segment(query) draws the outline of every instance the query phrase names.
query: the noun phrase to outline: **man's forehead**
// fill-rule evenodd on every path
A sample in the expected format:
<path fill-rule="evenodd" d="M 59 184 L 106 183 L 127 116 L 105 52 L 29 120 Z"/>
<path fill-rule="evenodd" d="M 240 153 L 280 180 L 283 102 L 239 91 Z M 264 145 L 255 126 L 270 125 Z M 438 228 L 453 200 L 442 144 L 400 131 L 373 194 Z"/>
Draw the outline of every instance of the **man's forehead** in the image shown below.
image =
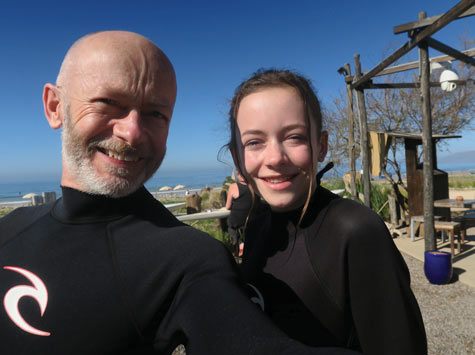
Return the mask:
<path fill-rule="evenodd" d="M 159 90 L 163 87 L 172 92 L 176 92 L 176 82 L 173 67 L 164 53 L 155 45 L 143 36 L 128 32 L 113 31 L 94 34 L 85 37 L 72 47 L 68 56 L 65 74 L 65 84 L 74 82 L 75 87 L 78 83 L 82 86 L 97 85 L 107 86 L 116 89 L 131 87 L 153 90 Z"/>
<path fill-rule="evenodd" d="M 117 53 L 111 54 L 107 52 L 100 51 L 92 53 L 72 69 L 70 78 L 73 89 L 86 90 L 91 94 L 95 93 L 100 94 L 112 94 L 125 96 L 130 95 L 144 95 L 148 97 L 155 97 L 154 101 L 159 101 L 167 105 L 173 104 L 176 91 L 176 87 L 174 75 L 156 61 L 150 63 L 147 57 L 139 56 L 117 55 Z"/>

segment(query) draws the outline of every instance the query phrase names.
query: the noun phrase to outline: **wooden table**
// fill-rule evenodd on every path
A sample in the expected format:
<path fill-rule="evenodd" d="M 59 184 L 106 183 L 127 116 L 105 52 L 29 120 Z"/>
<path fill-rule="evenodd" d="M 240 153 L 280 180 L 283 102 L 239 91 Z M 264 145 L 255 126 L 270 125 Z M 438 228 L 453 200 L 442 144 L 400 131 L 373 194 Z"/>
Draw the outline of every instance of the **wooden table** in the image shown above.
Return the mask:
<path fill-rule="evenodd" d="M 453 208 L 462 208 L 475 209 L 475 200 L 461 200 L 459 201 L 455 199 L 441 199 L 439 200 L 435 200 L 434 203 L 434 207 Z"/>

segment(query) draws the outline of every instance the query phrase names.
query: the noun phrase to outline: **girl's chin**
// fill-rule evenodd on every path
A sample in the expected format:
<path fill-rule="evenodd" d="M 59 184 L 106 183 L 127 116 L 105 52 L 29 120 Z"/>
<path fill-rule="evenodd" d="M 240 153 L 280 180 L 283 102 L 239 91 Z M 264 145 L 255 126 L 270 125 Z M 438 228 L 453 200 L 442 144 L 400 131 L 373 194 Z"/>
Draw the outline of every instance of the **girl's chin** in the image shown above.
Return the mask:
<path fill-rule="evenodd" d="M 271 200 L 266 202 L 270 203 L 269 204 L 272 210 L 278 212 L 286 212 L 297 209 L 303 206 L 305 202 L 305 200 L 285 201 L 273 201 Z"/>

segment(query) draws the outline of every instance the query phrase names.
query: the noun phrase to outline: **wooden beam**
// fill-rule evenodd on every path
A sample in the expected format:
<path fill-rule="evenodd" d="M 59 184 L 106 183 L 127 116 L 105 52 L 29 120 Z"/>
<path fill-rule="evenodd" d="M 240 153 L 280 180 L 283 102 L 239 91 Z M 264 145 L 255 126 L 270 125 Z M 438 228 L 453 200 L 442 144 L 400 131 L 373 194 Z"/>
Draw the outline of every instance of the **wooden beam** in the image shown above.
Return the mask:
<path fill-rule="evenodd" d="M 346 83 L 347 95 L 347 104 L 348 126 L 348 146 L 350 178 L 350 191 L 352 199 L 355 200 L 357 199 L 356 181 L 356 169 L 355 165 L 356 159 L 356 148 L 354 138 L 354 126 L 353 95 L 353 91 L 349 82 Z M 346 71 L 347 75 L 351 75 L 351 68 L 349 63 L 345 63 L 344 67 Z"/>
<path fill-rule="evenodd" d="M 462 13 L 467 10 L 475 4 L 475 0 L 462 0 L 460 2 L 430 25 L 416 34 L 407 42 L 375 67 L 365 74 L 352 84 L 352 88 L 356 88 L 372 78 L 374 76 L 401 57 L 417 46 L 421 42 L 445 26 L 460 15 Z"/>
<path fill-rule="evenodd" d="M 433 155 L 432 130 L 432 123 L 429 79 L 430 81 L 430 66 L 428 50 L 428 45 L 426 41 L 421 41 L 419 45 L 420 73 L 420 78 L 421 90 L 420 90 L 422 109 L 422 124 L 423 130 L 422 134 L 423 152 L 423 185 L 424 217 L 424 230 L 425 250 L 436 250 L 436 245 L 434 226 L 434 208 L 433 204 L 434 198 L 433 175 L 434 166 Z M 419 13 L 419 20 L 425 19 L 425 13 Z"/>
<path fill-rule="evenodd" d="M 398 34 L 411 31 L 420 28 L 430 25 L 442 16 L 443 15 L 438 15 L 427 18 L 424 19 L 424 20 L 412 22 L 396 26 L 395 25 L 393 30 L 394 34 Z M 470 16 L 475 15 L 475 6 L 472 6 L 472 7 L 461 14 L 455 19 L 459 19 Z"/>
<path fill-rule="evenodd" d="M 368 82 L 361 86 L 365 89 L 394 89 L 415 88 L 420 88 L 420 82 L 408 83 L 376 83 Z M 454 80 L 453 82 L 458 86 L 462 86 L 473 85 L 474 81 L 472 80 Z M 440 87 L 440 82 L 430 82 L 429 85 L 431 87 Z"/>
<path fill-rule="evenodd" d="M 396 73 L 416 69 L 419 67 L 419 61 L 414 61 L 416 62 L 411 62 L 402 64 L 387 68 L 381 71 L 377 74 L 372 77 L 376 77 Z M 437 63 L 449 61 L 456 60 L 456 58 L 449 55 L 443 55 L 441 56 L 434 57 L 430 59 L 430 63 Z M 471 48 L 467 50 L 461 51 L 464 55 L 471 57 L 475 57 L 475 48 Z M 345 75 L 345 83 L 351 83 L 355 78 L 351 75 Z"/>
<path fill-rule="evenodd" d="M 475 66 L 475 59 L 471 57 L 466 55 L 463 53 L 432 38 L 428 38 L 427 40 L 427 44 L 431 47 L 437 50 L 453 57 L 465 63 L 470 65 Z"/>
<path fill-rule="evenodd" d="M 367 123 L 367 114 L 366 110 L 364 94 L 364 89 L 361 87 L 356 88 L 357 105 L 359 114 L 360 134 L 360 149 L 362 153 L 363 184 L 364 203 L 367 207 L 371 207 L 371 192 L 370 175 L 369 152 L 368 132 Z M 354 55 L 355 67 L 355 75 L 357 79 L 361 74 L 361 69 L 360 58 L 358 54 Z"/>
<path fill-rule="evenodd" d="M 415 69 L 419 67 L 419 62 L 411 62 L 386 68 L 378 73 L 374 77 L 410 70 Z M 430 61 L 432 63 L 437 63 L 449 61 L 458 59 L 454 57 L 449 55 L 442 55 L 444 56 L 439 56 L 431 58 Z M 475 57 L 475 48 L 471 48 L 471 49 L 459 52 L 469 57 Z"/>

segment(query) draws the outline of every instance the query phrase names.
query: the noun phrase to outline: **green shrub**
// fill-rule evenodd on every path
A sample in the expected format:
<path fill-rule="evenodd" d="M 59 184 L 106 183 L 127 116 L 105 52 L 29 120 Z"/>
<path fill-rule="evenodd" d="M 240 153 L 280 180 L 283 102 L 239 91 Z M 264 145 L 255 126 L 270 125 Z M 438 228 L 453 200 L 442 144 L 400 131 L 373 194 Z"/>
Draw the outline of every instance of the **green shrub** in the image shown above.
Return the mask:
<path fill-rule="evenodd" d="M 222 188 L 226 190 L 227 192 L 228 190 L 230 185 L 234 183 L 235 182 L 232 178 L 231 176 L 226 176 L 222 184 Z"/>
<path fill-rule="evenodd" d="M 321 185 L 327 189 L 330 190 L 344 189 L 345 187 L 345 185 L 343 179 L 339 178 L 331 178 L 322 181 Z"/>
<path fill-rule="evenodd" d="M 222 242 L 231 252 L 232 248 L 233 250 L 232 239 L 227 232 L 222 230 L 220 222 L 218 219 L 207 219 L 209 220 L 188 221 L 184 222 L 195 228 L 207 233 L 216 239 Z"/>
<path fill-rule="evenodd" d="M 205 191 L 200 194 L 200 195 L 202 199 L 202 208 L 203 206 L 209 198 L 210 197 L 210 193 L 207 191 Z"/>
<path fill-rule="evenodd" d="M 381 218 L 386 221 L 389 221 L 389 207 L 387 203 L 383 208 L 383 206 L 388 199 L 388 196 L 391 192 L 391 188 L 386 185 L 377 184 L 371 183 L 371 206 L 374 211 L 378 213 Z M 360 193 L 364 193 L 362 184 L 357 184 L 357 191 Z"/>
<path fill-rule="evenodd" d="M 10 207 L 0 207 L 0 217 L 2 217 L 6 215 L 12 211 L 13 211 L 14 208 Z"/>

